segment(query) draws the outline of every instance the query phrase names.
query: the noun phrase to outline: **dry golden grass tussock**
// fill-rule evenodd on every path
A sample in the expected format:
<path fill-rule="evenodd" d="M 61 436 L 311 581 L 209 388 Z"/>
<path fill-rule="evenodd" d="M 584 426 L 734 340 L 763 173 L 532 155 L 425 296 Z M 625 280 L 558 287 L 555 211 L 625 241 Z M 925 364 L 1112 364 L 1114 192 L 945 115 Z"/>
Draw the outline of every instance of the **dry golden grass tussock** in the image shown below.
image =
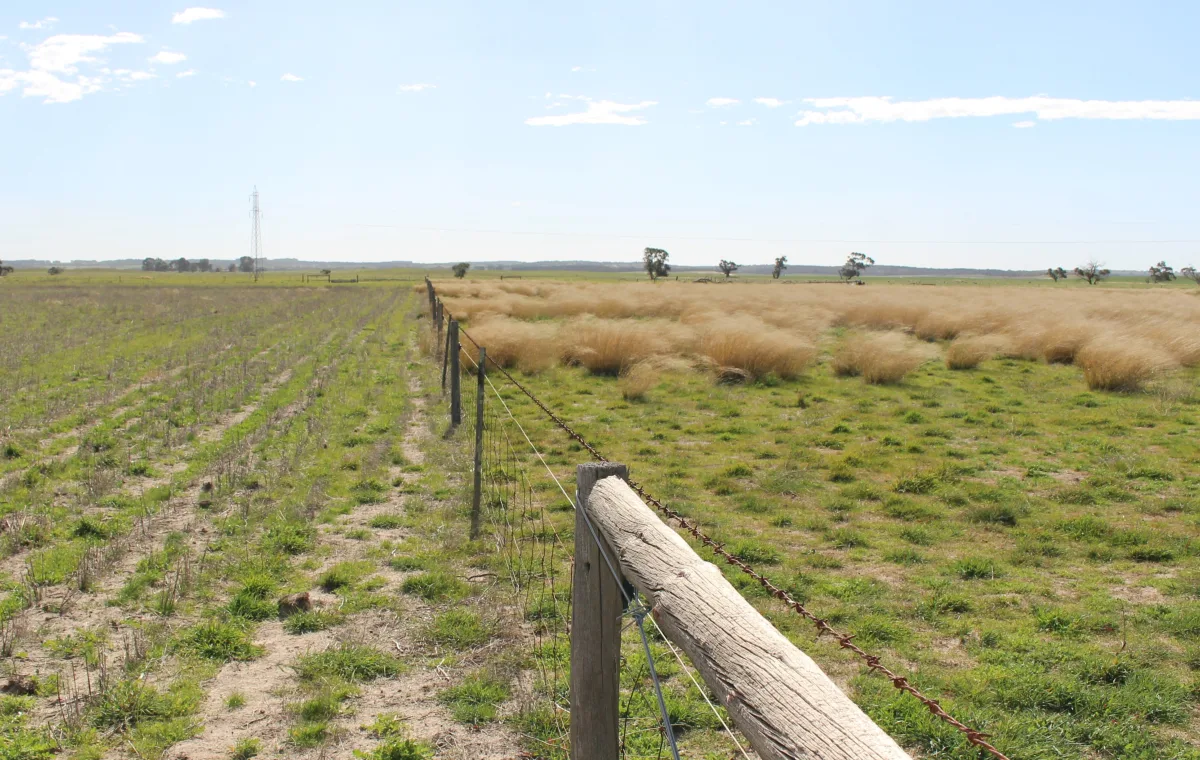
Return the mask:
<path fill-rule="evenodd" d="M 636 363 L 626 368 L 621 374 L 618 380 L 618 386 L 624 399 L 628 401 L 640 401 L 645 399 L 649 391 L 658 384 L 661 378 L 659 370 L 652 361 L 645 361 Z"/>
<path fill-rule="evenodd" d="M 946 349 L 946 364 L 949 369 L 959 370 L 975 368 L 984 361 L 1006 354 L 1012 350 L 1012 342 L 1009 337 L 1002 335 L 963 335 L 954 340 Z"/>
<path fill-rule="evenodd" d="M 605 319 L 587 316 L 569 320 L 560 331 L 563 358 L 569 363 L 580 365 L 597 374 L 619 374 L 623 369 L 647 358 L 678 353 L 678 348 L 690 345 L 695 341 L 694 331 L 674 321 L 658 319 L 645 320 Z"/>
<path fill-rule="evenodd" d="M 1041 356 L 1048 363 L 1058 363 L 1069 364 L 1074 362 L 1076 354 L 1097 332 L 1097 326 L 1081 322 L 1069 322 L 1044 328 L 1040 334 Z"/>
<path fill-rule="evenodd" d="M 837 324 L 861 327 L 877 330 L 888 330 L 898 328 L 913 328 L 916 324 L 928 311 L 928 307 L 915 298 L 903 300 L 885 297 L 846 303 L 845 297 L 835 294 L 832 299 L 835 306 L 840 306 Z"/>
<path fill-rule="evenodd" d="M 741 316 L 710 321 L 700 327 L 699 353 L 719 366 L 740 368 L 756 378 L 772 374 L 784 379 L 792 379 L 799 376 L 815 359 L 818 351 L 810 342 L 773 327 L 754 317 Z"/>
<path fill-rule="evenodd" d="M 836 374 L 846 376 L 861 376 L 866 382 L 874 384 L 889 384 L 898 382 L 906 375 L 930 359 L 933 352 L 930 347 L 918 343 L 911 338 L 896 332 L 883 332 L 850 336 L 834 355 L 831 366 Z"/>
<path fill-rule="evenodd" d="M 1076 363 L 1083 369 L 1085 381 L 1090 389 L 1128 392 L 1141 390 L 1150 379 L 1178 365 L 1168 353 L 1131 335 L 1108 335 L 1091 340 L 1077 352 Z"/>
<path fill-rule="evenodd" d="M 527 322 L 493 314 L 481 314 L 476 324 L 471 325 L 469 332 L 480 345 L 486 347 L 489 357 L 503 367 L 516 367 L 525 372 L 537 372 L 553 366 L 560 358 L 561 348 L 558 338 L 559 326 L 548 322 Z"/>
<path fill-rule="evenodd" d="M 1200 366 L 1200 337 L 1193 326 L 1200 321 L 1200 299 L 1172 290 L 1141 291 L 1112 288 L 1043 288 L 892 285 L 875 283 L 863 288 L 826 285 L 783 287 L 764 286 L 720 287 L 678 282 L 554 283 L 440 281 L 436 284 L 450 312 L 467 321 L 482 320 L 488 311 L 528 321 L 554 320 L 564 326 L 559 333 L 565 359 L 613 375 L 632 362 L 656 355 L 707 356 L 710 363 L 759 374 L 780 370 L 760 367 L 782 364 L 785 375 L 806 363 L 800 343 L 817 344 L 832 325 L 911 332 L 928 340 L 947 340 L 970 335 L 973 340 L 954 347 L 955 360 L 984 350 L 974 337 L 995 334 L 1007 342 L 1000 355 L 1057 363 L 1073 363 L 1082 347 L 1092 339 L 1117 334 L 1132 336 L 1169 354 L 1183 366 Z M 783 339 L 768 331 L 745 347 L 710 326 L 730 322 L 729 335 L 745 320 L 779 329 Z M 859 362 L 845 359 L 841 371 L 854 373 Z M 644 327 L 649 319 L 663 326 L 652 329 Z M 793 350 L 779 347 L 790 340 Z"/>

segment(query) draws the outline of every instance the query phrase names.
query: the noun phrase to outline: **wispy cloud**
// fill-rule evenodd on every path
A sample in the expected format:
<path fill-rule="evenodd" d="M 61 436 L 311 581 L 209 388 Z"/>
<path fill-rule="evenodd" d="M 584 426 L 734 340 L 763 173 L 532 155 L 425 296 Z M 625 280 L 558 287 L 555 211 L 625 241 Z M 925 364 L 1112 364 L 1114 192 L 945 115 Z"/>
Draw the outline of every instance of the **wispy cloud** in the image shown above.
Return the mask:
<path fill-rule="evenodd" d="M 1013 123 L 1013 127 L 1018 128 L 1030 128 L 1036 125 L 1035 121 L 1028 120 L 1024 120 Z"/>
<path fill-rule="evenodd" d="M 114 45 L 143 43 L 141 35 L 123 32 L 110 35 L 53 35 L 37 45 L 25 46 L 29 62 L 29 70 L 0 69 L 0 94 L 19 89 L 24 97 L 42 97 L 46 103 L 66 103 L 78 100 L 88 94 L 100 91 L 108 80 L 106 70 L 100 70 L 94 75 L 80 74 L 80 65 L 98 63 L 97 55 Z"/>
<path fill-rule="evenodd" d="M 152 72 L 136 70 L 122 69 L 118 69 L 112 72 L 118 79 L 127 82 L 145 81 L 156 78 L 158 76 Z"/>
<path fill-rule="evenodd" d="M 737 122 L 737 126 L 752 126 L 756 123 L 756 119 L 751 118 Z"/>
<path fill-rule="evenodd" d="M 18 24 L 20 30 L 36 30 L 47 29 L 53 26 L 59 19 L 55 17 L 47 17 L 35 22 L 27 22 L 23 21 Z"/>
<path fill-rule="evenodd" d="M 286 73 L 280 77 L 281 81 L 290 82 L 300 82 L 304 81 L 302 77 L 295 75 L 291 73 Z"/>
<path fill-rule="evenodd" d="M 584 101 L 588 104 L 586 110 L 581 112 L 534 117 L 527 119 L 525 123 L 531 126 L 563 126 L 585 124 L 607 124 L 637 126 L 647 124 L 646 120 L 639 116 L 625 115 L 631 112 L 648 108 L 657 104 L 655 101 L 644 101 L 632 104 L 624 104 L 612 101 L 597 101 L 581 96 L 560 96 Z"/>
<path fill-rule="evenodd" d="M 722 97 L 715 97 L 707 100 L 706 105 L 710 107 L 717 108 L 727 107 L 738 104 L 740 102 L 738 99 Z"/>
<path fill-rule="evenodd" d="M 186 60 L 187 56 L 181 53 L 168 51 L 163 50 L 149 59 L 150 62 L 168 65 L 172 65 L 180 63 Z"/>
<path fill-rule="evenodd" d="M 190 24 L 196 21 L 207 20 L 215 20 L 224 18 L 226 14 L 224 10 L 200 7 L 192 7 L 176 13 L 172 17 L 172 24 Z"/>
<path fill-rule="evenodd" d="M 252 80 L 248 80 L 247 83 L 248 87 L 253 88 L 257 86 L 256 82 Z"/>
<path fill-rule="evenodd" d="M 176 78 L 186 78 L 191 77 L 196 75 L 198 73 L 193 69 L 183 71 L 176 73 Z"/>
<path fill-rule="evenodd" d="M 587 72 L 595 72 L 596 68 L 593 66 L 582 66 L 578 65 L 573 67 L 569 70 L 574 73 Z"/>
<path fill-rule="evenodd" d="M 402 93 L 417 93 L 436 88 L 436 84 L 422 83 L 415 83 L 413 84 L 403 84 L 398 87 L 398 91 Z"/>
<path fill-rule="evenodd" d="M 914 101 L 895 101 L 889 97 L 845 97 L 805 99 L 805 103 L 815 110 L 805 110 L 799 114 L 795 125 L 887 123 L 899 121 L 922 122 L 945 118 L 987 117 L 1007 115 L 1031 114 L 1044 121 L 1068 119 L 1121 120 L 1200 120 L 1200 101 L 1186 100 L 1109 101 L 1060 98 L 1039 95 L 1025 98 L 992 97 L 978 98 L 945 98 Z"/>
<path fill-rule="evenodd" d="M 776 98 L 768 97 L 758 97 L 752 102 L 771 108 L 776 108 L 781 106 L 788 102 Z"/>

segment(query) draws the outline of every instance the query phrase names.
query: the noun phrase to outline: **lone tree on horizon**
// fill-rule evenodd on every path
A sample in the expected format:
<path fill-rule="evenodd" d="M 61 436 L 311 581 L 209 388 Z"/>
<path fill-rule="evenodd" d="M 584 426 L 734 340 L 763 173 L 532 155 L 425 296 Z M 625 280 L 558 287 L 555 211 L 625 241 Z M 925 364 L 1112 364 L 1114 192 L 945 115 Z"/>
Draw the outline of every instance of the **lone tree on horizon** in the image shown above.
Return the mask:
<path fill-rule="evenodd" d="M 648 247 L 644 249 L 643 262 L 644 267 L 653 283 L 660 277 L 668 276 L 670 271 L 670 266 L 668 262 L 669 257 L 669 253 L 662 249 Z"/>
<path fill-rule="evenodd" d="M 14 268 L 11 266 L 2 264 L 4 263 L 0 259 L 0 277 L 6 276 L 14 271 Z"/>
<path fill-rule="evenodd" d="M 1149 282 L 1156 283 L 1169 282 L 1176 279 L 1176 275 L 1173 268 L 1165 263 L 1165 261 L 1161 261 L 1149 268 Z"/>
<path fill-rule="evenodd" d="M 465 278 L 467 272 L 471 265 L 466 262 L 461 262 L 452 266 L 452 270 L 455 277 L 459 279 Z"/>
<path fill-rule="evenodd" d="M 862 253 L 852 251 L 849 255 L 845 263 L 838 271 L 839 277 L 848 282 L 857 278 L 861 282 L 862 275 L 865 269 L 875 264 L 874 259 Z"/>
<path fill-rule="evenodd" d="M 775 259 L 774 266 L 772 273 L 772 279 L 780 279 L 782 275 L 783 270 L 787 268 L 787 256 L 782 256 Z"/>
<path fill-rule="evenodd" d="M 1200 270 L 1198 270 L 1193 266 L 1182 267 L 1179 273 L 1181 276 L 1194 282 L 1198 285 L 1200 285 Z"/>
<path fill-rule="evenodd" d="M 724 275 L 727 281 L 732 273 L 737 270 L 738 266 L 735 262 L 722 259 L 719 263 L 718 268 Z"/>
<path fill-rule="evenodd" d="M 1055 268 L 1047 268 L 1046 275 L 1052 278 L 1056 283 L 1061 279 L 1066 279 L 1069 275 L 1069 273 L 1061 267 Z"/>
<path fill-rule="evenodd" d="M 1088 282 L 1089 285 L 1093 285 L 1108 277 L 1112 272 L 1108 269 L 1103 267 L 1103 265 L 1093 260 L 1089 260 L 1084 266 L 1075 268 L 1073 273 Z"/>

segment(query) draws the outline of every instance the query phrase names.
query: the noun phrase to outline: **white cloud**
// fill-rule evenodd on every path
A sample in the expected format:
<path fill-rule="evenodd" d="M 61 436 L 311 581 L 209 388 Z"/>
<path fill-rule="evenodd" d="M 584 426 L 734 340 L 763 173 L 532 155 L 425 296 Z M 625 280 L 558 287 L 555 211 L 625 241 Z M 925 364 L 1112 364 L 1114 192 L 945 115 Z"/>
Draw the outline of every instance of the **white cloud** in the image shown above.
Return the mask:
<path fill-rule="evenodd" d="M 587 72 L 595 72 L 596 68 L 593 66 L 580 66 L 579 65 L 571 67 L 570 71 L 574 73 Z"/>
<path fill-rule="evenodd" d="M 55 35 L 48 38 L 41 43 L 28 49 L 31 68 L 48 72 L 74 74 L 78 72 L 77 64 L 97 62 L 90 54 L 102 52 L 112 45 L 121 44 L 136 44 L 144 42 L 140 35 L 129 33 L 118 33 L 110 36 L 92 35 Z"/>
<path fill-rule="evenodd" d="M 157 78 L 157 75 L 152 72 L 144 71 L 138 71 L 127 69 L 117 69 L 111 73 L 123 82 L 129 82 L 144 81 Z"/>
<path fill-rule="evenodd" d="M 1013 127 L 1022 129 L 1034 127 L 1036 125 L 1036 121 L 1027 120 L 1023 121 L 1019 121 L 1012 124 Z"/>
<path fill-rule="evenodd" d="M 1067 99 L 1039 95 L 1025 98 L 992 97 L 978 98 L 944 98 L 919 101 L 894 101 L 889 97 L 847 97 L 806 99 L 805 103 L 818 110 L 807 110 L 800 113 L 795 125 L 885 123 L 898 121 L 921 122 L 942 118 L 987 117 L 1004 115 L 1033 114 L 1040 120 L 1081 119 L 1124 120 L 1200 120 L 1200 100 L 1114 101 Z"/>
<path fill-rule="evenodd" d="M 193 69 L 189 69 L 176 74 L 176 78 L 186 78 L 194 76 L 197 72 Z"/>
<path fill-rule="evenodd" d="M 291 73 L 286 73 L 281 76 L 281 81 L 290 82 L 300 82 L 304 81 L 302 77 L 295 75 Z"/>
<path fill-rule="evenodd" d="M 756 119 L 749 119 L 737 122 L 737 126 L 751 126 L 756 123 Z"/>
<path fill-rule="evenodd" d="M 23 21 L 19 23 L 19 29 L 26 30 L 34 30 L 47 29 L 54 25 L 59 19 L 55 17 L 47 17 L 35 22 L 27 22 Z"/>
<path fill-rule="evenodd" d="M 172 23 L 177 24 L 190 24 L 196 21 L 221 19 L 225 17 L 225 13 L 223 10 L 199 7 L 192 7 L 176 13 L 172 16 Z"/>
<path fill-rule="evenodd" d="M 707 99 L 706 105 L 710 107 L 718 108 L 730 106 L 738 104 L 739 100 L 731 98 L 717 97 Z"/>
<path fill-rule="evenodd" d="M 754 98 L 755 103 L 771 108 L 776 108 L 786 103 L 787 102 L 776 98 L 766 97 Z"/>
<path fill-rule="evenodd" d="M 247 85 L 251 88 L 255 88 L 257 85 L 255 81 L 251 80 L 250 79 L 247 83 Z"/>
<path fill-rule="evenodd" d="M 595 101 L 577 96 L 576 98 L 587 101 L 587 109 L 582 112 L 528 118 L 525 123 L 532 126 L 564 126 L 582 124 L 609 124 L 635 126 L 647 124 L 646 120 L 638 116 L 623 115 L 630 112 L 644 109 L 656 105 L 656 101 L 644 101 L 634 104 L 624 104 L 611 101 Z"/>
<path fill-rule="evenodd" d="M 29 61 L 29 71 L 19 71 L 8 69 L 0 70 L 0 94 L 20 88 L 23 97 L 43 97 L 45 103 L 64 103 L 80 100 L 83 96 L 102 90 L 108 79 L 106 69 L 99 69 L 99 77 L 80 74 L 80 65 L 98 63 L 95 55 L 103 52 L 113 45 L 143 43 L 142 36 L 130 33 L 117 33 L 112 35 L 53 35 L 37 45 L 24 45 Z"/>
<path fill-rule="evenodd" d="M 180 53 L 167 51 L 163 50 L 148 60 L 152 62 L 168 65 L 178 64 L 187 59 L 187 55 Z"/>
<path fill-rule="evenodd" d="M 406 84 L 398 86 L 398 91 L 402 93 L 414 92 L 418 93 L 430 89 L 436 88 L 436 85 L 427 83 L 415 83 L 413 84 Z M 546 97 L 550 97 L 549 93 L 547 93 Z"/>

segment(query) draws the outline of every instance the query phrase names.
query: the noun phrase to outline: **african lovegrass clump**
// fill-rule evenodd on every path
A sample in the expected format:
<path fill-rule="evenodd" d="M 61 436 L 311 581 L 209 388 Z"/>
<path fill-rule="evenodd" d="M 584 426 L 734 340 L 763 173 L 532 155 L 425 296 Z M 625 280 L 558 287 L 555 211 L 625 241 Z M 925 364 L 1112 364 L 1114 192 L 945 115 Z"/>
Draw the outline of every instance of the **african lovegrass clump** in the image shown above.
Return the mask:
<path fill-rule="evenodd" d="M 1076 361 L 1083 369 L 1085 379 L 1090 389 L 1128 392 L 1140 390 L 1151 379 L 1176 365 L 1172 357 L 1167 353 L 1153 346 L 1141 344 L 1135 340 L 1119 338 L 1095 340 L 1085 345 L 1078 353 Z"/>
<path fill-rule="evenodd" d="M 874 384 L 891 384 L 896 383 L 929 359 L 929 352 L 910 339 L 897 333 L 887 332 L 850 337 L 835 354 L 832 364 L 835 374 L 847 376 L 861 376 L 866 382 Z"/>

